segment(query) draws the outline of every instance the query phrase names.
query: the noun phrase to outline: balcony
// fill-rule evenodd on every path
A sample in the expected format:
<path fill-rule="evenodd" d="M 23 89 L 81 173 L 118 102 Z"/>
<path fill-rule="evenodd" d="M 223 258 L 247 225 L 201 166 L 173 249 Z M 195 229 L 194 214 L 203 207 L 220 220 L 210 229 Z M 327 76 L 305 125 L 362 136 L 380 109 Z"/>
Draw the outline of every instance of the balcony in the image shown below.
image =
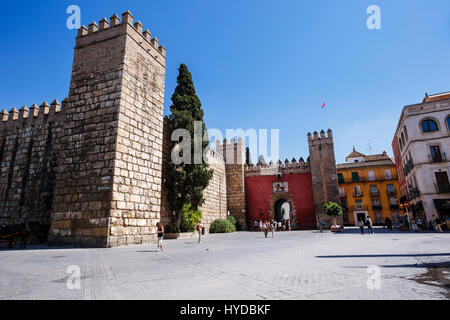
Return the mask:
<path fill-rule="evenodd" d="M 390 209 L 396 209 L 396 210 L 400 209 L 400 208 L 399 204 L 390 204 Z"/>
<path fill-rule="evenodd" d="M 396 174 L 391 174 L 391 176 L 389 177 L 385 177 L 387 176 L 380 174 L 382 175 L 377 175 L 372 177 L 368 177 L 360 176 L 356 179 L 349 178 L 345 179 L 346 178 L 339 179 L 338 177 L 338 183 L 341 184 L 350 183 L 369 182 L 384 181 L 388 180 L 389 181 L 398 179 L 398 175 Z"/>
<path fill-rule="evenodd" d="M 393 196 L 397 195 L 397 190 L 387 190 L 387 195 L 389 196 Z"/>
<path fill-rule="evenodd" d="M 348 209 L 353 212 L 356 211 L 367 211 L 369 209 L 367 205 L 359 205 L 355 206 L 352 206 Z"/>
<path fill-rule="evenodd" d="M 375 210 L 382 210 L 382 205 L 372 205 L 372 209 Z"/>
<path fill-rule="evenodd" d="M 429 157 L 429 161 L 430 163 L 434 163 L 447 162 L 446 153 L 438 153 L 434 155 L 429 154 L 428 157 Z"/>
<path fill-rule="evenodd" d="M 362 197 L 363 196 L 363 192 L 353 192 L 353 196 L 356 197 Z"/>
<path fill-rule="evenodd" d="M 436 184 L 435 182 L 435 185 L 437 193 L 441 194 L 446 193 L 450 193 L 450 184 Z"/>
<path fill-rule="evenodd" d="M 371 189 L 370 194 L 372 197 L 379 196 L 380 194 L 379 190 L 373 191 Z"/>

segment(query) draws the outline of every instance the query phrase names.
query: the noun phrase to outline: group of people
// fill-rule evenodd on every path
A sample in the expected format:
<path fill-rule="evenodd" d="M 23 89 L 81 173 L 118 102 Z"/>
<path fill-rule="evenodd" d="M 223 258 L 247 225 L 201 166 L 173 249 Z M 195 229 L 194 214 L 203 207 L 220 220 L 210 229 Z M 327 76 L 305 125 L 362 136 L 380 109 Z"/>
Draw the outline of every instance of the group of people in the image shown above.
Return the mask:
<path fill-rule="evenodd" d="M 358 225 L 361 231 L 361 234 L 364 235 L 365 233 L 365 226 L 367 226 L 368 230 L 368 234 L 374 234 L 373 225 L 373 223 L 369 216 L 368 216 L 364 222 L 363 219 L 361 219 L 358 221 Z"/>
<path fill-rule="evenodd" d="M 272 220 L 264 220 L 257 221 L 256 219 L 253 223 L 253 231 L 257 231 L 264 232 L 267 238 L 269 232 L 272 232 L 272 237 L 274 237 L 274 232 L 277 231 L 291 231 L 291 227 L 290 220 L 286 220 L 280 221 L 278 222 L 272 219 Z"/>
<path fill-rule="evenodd" d="M 384 227 L 390 230 L 394 230 L 395 229 L 401 231 L 407 231 L 405 232 L 416 231 L 421 232 L 426 229 L 431 230 L 438 232 L 443 232 L 443 227 L 444 225 L 441 219 L 437 215 L 433 215 L 433 219 L 427 222 L 427 221 L 423 219 L 420 215 L 413 220 L 410 219 L 409 215 L 399 215 L 392 220 L 386 217 L 384 223 Z"/>

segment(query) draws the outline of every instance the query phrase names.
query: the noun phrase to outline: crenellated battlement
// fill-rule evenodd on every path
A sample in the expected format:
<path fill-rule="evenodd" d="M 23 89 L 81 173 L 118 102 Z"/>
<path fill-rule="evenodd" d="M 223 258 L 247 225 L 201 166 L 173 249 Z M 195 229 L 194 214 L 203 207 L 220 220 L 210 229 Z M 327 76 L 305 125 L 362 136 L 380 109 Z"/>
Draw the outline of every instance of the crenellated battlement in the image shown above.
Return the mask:
<path fill-rule="evenodd" d="M 310 166 L 309 159 L 305 162 L 303 158 L 300 158 L 298 162 L 295 158 L 290 161 L 286 158 L 285 162 L 281 162 L 280 160 L 276 163 L 271 162 L 268 164 L 261 165 L 261 164 L 247 166 L 246 164 L 244 168 L 246 177 L 262 176 L 282 174 L 284 175 L 288 174 L 305 173 L 310 173 Z"/>
<path fill-rule="evenodd" d="M 152 48 L 165 58 L 166 56 L 166 48 L 158 42 L 157 36 L 152 38 L 151 32 L 147 29 L 144 30 L 144 27 L 140 21 L 134 22 L 134 16 L 128 11 L 122 14 L 122 22 L 117 14 L 112 15 L 109 20 L 105 17 L 98 23 L 94 21 L 87 27 L 82 25 L 78 31 L 77 42 L 77 47 L 84 46 L 90 43 L 90 41 L 102 41 L 108 38 L 128 33 L 130 28 L 140 35 L 143 41 L 139 41 L 139 44 L 148 46 L 147 51 L 153 51 L 149 48 Z"/>
<path fill-rule="evenodd" d="M 235 137 L 230 140 L 224 139 L 223 143 L 217 140 L 216 143 L 216 153 L 223 157 L 226 164 L 231 165 L 245 165 L 245 144 L 243 139 L 239 137 L 236 141 Z"/>
<path fill-rule="evenodd" d="M 317 131 L 312 134 L 310 133 L 308 133 L 308 141 L 310 145 L 312 145 L 321 144 L 326 142 L 331 143 L 333 143 L 333 134 L 331 129 L 330 128 L 327 132 L 327 135 L 326 135 L 324 130 L 323 129 L 320 133 L 320 136 L 319 133 Z"/>
<path fill-rule="evenodd" d="M 18 111 L 15 107 L 8 112 L 4 110 L 0 112 L 0 128 L 4 129 L 8 129 L 30 125 L 35 125 L 41 123 L 55 120 L 59 120 L 62 116 L 63 110 L 61 103 L 56 99 L 49 105 L 47 102 L 43 102 L 39 107 L 35 104 L 31 105 L 31 107 L 23 106 Z M 68 100 L 63 100 L 64 105 Z"/>

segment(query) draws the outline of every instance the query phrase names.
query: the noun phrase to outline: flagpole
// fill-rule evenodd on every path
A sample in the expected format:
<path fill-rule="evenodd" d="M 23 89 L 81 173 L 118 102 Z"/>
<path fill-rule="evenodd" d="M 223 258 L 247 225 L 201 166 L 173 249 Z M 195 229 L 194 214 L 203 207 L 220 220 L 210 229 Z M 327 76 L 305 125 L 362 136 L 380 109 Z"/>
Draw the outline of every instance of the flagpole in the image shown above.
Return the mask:
<path fill-rule="evenodd" d="M 322 109 L 324 109 L 324 113 L 326 125 L 325 131 L 326 130 L 330 129 L 328 125 L 327 110 L 325 103 L 324 102 Z"/>

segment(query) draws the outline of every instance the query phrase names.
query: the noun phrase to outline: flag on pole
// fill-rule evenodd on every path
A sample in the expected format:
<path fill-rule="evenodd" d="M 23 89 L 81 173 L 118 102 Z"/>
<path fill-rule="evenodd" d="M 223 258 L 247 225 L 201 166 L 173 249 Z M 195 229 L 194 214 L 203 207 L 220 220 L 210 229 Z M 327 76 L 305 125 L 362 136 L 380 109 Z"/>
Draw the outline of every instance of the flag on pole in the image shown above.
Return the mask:
<path fill-rule="evenodd" d="M 322 109 L 324 109 L 326 105 L 325 102 L 324 102 L 322 106 Z"/>

